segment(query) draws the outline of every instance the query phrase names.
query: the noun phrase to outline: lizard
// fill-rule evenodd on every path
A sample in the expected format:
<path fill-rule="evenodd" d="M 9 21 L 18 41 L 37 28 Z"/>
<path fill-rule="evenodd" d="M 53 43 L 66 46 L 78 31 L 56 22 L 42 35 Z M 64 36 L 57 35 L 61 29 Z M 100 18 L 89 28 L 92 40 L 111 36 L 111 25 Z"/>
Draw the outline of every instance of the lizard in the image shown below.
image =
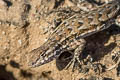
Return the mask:
<path fill-rule="evenodd" d="M 102 6 L 97 9 L 93 10 L 89 12 L 86 12 L 81 14 L 79 13 L 75 14 L 62 22 L 58 26 L 51 34 L 48 39 L 44 44 L 37 48 L 33 50 L 29 53 L 28 60 L 28 65 L 32 67 L 37 67 L 52 61 L 53 60 L 59 57 L 61 53 L 66 52 L 64 51 L 69 51 L 74 50 L 74 52 L 72 52 L 73 56 L 72 60 L 71 60 L 67 66 L 67 67 L 72 66 L 73 70 L 76 64 L 74 63 L 79 62 L 77 63 L 81 64 L 81 61 L 79 57 L 81 56 L 82 52 L 85 47 L 86 42 L 84 38 L 86 37 L 94 34 L 108 28 L 113 24 L 117 23 L 118 26 L 120 22 L 116 22 L 116 21 L 116 19 L 120 10 L 120 1 L 118 0 L 119 1 L 114 1 L 109 3 Z M 120 20 L 117 20 L 118 21 L 120 21 Z"/>

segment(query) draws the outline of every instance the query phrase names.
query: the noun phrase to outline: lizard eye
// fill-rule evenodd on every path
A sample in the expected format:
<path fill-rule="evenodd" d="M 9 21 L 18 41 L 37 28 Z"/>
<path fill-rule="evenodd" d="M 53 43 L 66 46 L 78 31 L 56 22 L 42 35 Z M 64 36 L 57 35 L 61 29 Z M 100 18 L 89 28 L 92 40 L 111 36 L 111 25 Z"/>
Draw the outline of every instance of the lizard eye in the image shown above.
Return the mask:
<path fill-rule="evenodd" d="M 115 20 L 116 25 L 120 27 L 120 15 L 116 17 L 118 18 Z"/>

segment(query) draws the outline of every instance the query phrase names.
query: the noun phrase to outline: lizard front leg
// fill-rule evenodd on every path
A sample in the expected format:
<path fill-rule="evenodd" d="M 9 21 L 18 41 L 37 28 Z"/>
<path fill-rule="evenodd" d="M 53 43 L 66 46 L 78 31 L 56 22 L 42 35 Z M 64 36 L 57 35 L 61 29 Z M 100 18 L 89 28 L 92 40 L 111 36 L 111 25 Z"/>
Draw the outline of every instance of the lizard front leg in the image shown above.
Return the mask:
<path fill-rule="evenodd" d="M 77 61 L 80 65 L 81 63 L 81 62 L 79 58 L 85 46 L 86 42 L 84 39 L 78 39 L 80 40 L 76 40 L 75 43 L 77 43 L 77 46 L 74 52 L 74 54 L 73 58 L 66 67 L 65 69 L 68 69 L 71 65 L 72 67 L 72 69 L 73 71 L 76 65 L 76 63 Z M 74 45 L 73 44 L 73 46 L 74 46 Z"/>

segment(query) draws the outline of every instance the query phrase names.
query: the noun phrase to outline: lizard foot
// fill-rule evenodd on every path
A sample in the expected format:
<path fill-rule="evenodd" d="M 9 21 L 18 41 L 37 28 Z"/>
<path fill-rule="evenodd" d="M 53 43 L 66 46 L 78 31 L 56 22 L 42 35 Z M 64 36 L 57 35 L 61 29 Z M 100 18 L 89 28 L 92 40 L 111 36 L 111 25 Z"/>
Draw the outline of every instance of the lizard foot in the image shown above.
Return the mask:
<path fill-rule="evenodd" d="M 74 70 L 77 66 L 77 65 L 81 65 L 82 63 L 82 62 L 79 58 L 79 56 L 74 56 L 73 58 L 65 68 L 66 69 L 67 69 L 71 66 L 72 67 L 72 71 L 74 71 Z M 79 64 L 77 64 L 77 63 L 78 63 Z"/>
<path fill-rule="evenodd" d="M 105 70 L 111 70 L 117 67 L 119 64 L 120 63 L 120 56 L 119 56 L 120 54 L 118 55 L 118 60 L 117 63 L 115 65 L 113 65 Z M 120 52 L 119 52 L 120 53 Z"/>

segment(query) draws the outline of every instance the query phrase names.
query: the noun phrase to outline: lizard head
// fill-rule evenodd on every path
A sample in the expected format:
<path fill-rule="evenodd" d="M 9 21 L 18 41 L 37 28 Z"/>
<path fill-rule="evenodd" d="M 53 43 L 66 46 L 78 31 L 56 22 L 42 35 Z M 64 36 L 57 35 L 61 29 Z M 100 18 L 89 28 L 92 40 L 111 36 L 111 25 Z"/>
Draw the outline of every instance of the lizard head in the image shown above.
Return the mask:
<path fill-rule="evenodd" d="M 28 57 L 27 61 L 28 59 L 28 66 L 33 67 L 37 67 L 47 63 L 51 61 L 57 57 L 58 57 L 60 52 L 61 52 L 60 46 L 58 45 L 57 45 L 53 47 L 51 45 L 51 48 L 48 44 L 47 47 L 45 43 L 44 45 L 38 48 L 33 50 L 29 53 L 27 59 Z"/>

